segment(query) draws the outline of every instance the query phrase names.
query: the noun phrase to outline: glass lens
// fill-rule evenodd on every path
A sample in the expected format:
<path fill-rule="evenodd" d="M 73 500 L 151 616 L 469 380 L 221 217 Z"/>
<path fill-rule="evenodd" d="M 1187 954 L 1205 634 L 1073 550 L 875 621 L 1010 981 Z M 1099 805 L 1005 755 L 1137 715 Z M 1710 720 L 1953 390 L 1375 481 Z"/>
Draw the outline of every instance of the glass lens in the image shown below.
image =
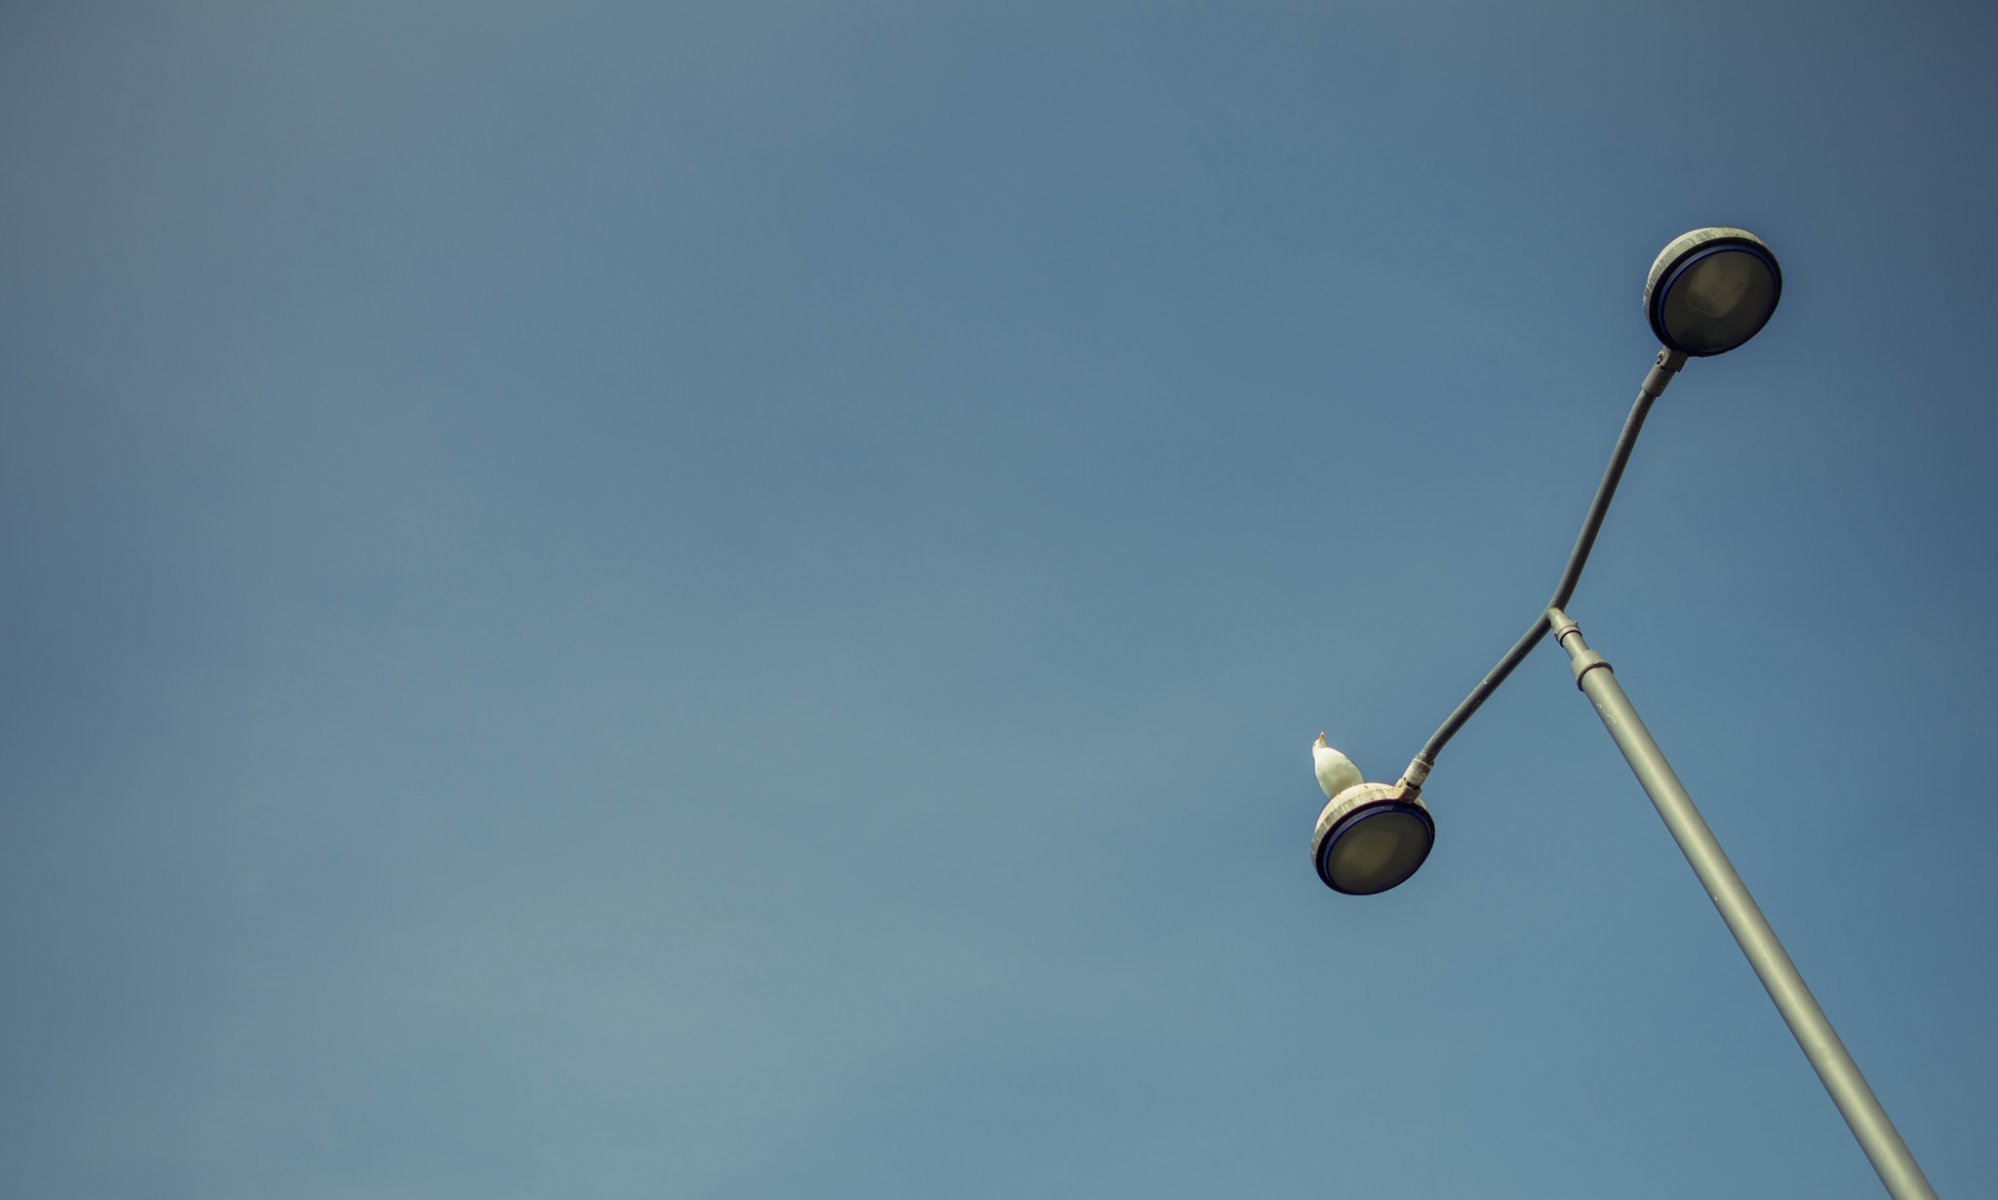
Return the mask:
<path fill-rule="evenodd" d="M 1328 852 L 1327 873 L 1342 890 L 1362 894 L 1388 890 L 1408 878 L 1426 857 L 1431 839 L 1427 825 L 1414 813 L 1390 808 L 1363 816 L 1339 835 Z"/>
<path fill-rule="evenodd" d="M 1705 317 L 1725 318 L 1741 305 L 1752 281 L 1752 267 L 1760 265 L 1758 260 L 1744 253 L 1724 253 L 1711 256 L 1694 265 L 1680 281 L 1678 286 L 1685 289 L 1688 306 Z"/>
<path fill-rule="evenodd" d="M 1673 344 L 1693 355 L 1709 355 L 1732 349 L 1752 337 L 1770 317 L 1776 295 L 1774 278 L 1767 264 L 1757 255 L 1741 250 L 1724 250 L 1697 260 L 1671 283 L 1663 306 L 1662 323 Z"/>

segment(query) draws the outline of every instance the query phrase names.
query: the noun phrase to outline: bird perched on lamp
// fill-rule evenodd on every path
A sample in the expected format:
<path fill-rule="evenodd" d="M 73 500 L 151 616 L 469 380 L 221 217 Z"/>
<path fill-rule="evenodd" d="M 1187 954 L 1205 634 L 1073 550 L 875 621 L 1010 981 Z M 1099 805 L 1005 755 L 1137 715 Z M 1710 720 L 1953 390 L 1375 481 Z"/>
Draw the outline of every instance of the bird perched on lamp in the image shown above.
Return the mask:
<path fill-rule="evenodd" d="M 1321 732 L 1311 747 L 1316 777 L 1328 800 L 1335 798 L 1344 791 L 1365 781 L 1355 764 L 1342 753 L 1326 744 L 1324 732 Z"/>

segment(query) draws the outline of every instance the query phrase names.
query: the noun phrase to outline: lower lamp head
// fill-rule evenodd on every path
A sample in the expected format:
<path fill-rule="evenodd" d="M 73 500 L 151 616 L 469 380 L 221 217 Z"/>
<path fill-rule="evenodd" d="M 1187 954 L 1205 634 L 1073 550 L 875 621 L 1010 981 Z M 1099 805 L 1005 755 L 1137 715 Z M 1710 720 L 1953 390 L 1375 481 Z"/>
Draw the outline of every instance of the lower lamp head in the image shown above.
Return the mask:
<path fill-rule="evenodd" d="M 1312 856 L 1318 875 L 1327 886 L 1344 894 L 1365 895 L 1388 891 L 1410 878 L 1426 859 L 1435 841 L 1433 816 L 1416 796 L 1404 795 L 1397 786 L 1365 782 L 1343 790 L 1327 804 L 1317 821 L 1312 841 Z"/>

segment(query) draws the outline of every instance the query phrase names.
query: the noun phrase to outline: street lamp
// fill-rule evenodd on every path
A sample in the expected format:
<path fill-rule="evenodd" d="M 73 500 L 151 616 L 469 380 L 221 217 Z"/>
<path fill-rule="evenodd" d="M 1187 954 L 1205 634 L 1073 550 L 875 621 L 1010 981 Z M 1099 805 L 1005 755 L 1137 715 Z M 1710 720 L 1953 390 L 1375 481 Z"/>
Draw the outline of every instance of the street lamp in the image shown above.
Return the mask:
<path fill-rule="evenodd" d="M 1717 355 L 1742 345 L 1764 326 L 1774 311 L 1781 292 L 1781 271 L 1767 245 L 1743 229 L 1710 227 L 1685 233 L 1668 244 L 1655 260 L 1646 279 L 1643 302 L 1653 331 L 1666 348 L 1695 358 Z"/>
<path fill-rule="evenodd" d="M 1678 844 L 1883 1182 L 1895 1200 L 1934 1200 L 1934 1192 L 1703 819 L 1616 681 L 1609 663 L 1588 647 L 1564 608 L 1569 602 L 1648 411 L 1689 357 L 1711 357 L 1743 345 L 1767 323 L 1780 297 L 1783 279 L 1774 255 L 1763 241 L 1740 228 L 1712 227 L 1690 231 L 1669 242 L 1649 270 L 1642 296 L 1647 319 L 1663 346 L 1642 383 L 1555 591 L 1532 625 L 1431 736 L 1395 784 L 1360 782 L 1331 793 L 1314 829 L 1311 856 L 1325 885 L 1345 894 L 1376 894 L 1403 884 L 1423 864 L 1434 842 L 1434 820 L 1419 796 L 1443 746 L 1549 632 L 1566 651 L 1575 677 Z"/>
<path fill-rule="evenodd" d="M 1386 891 L 1405 881 L 1422 865 L 1434 843 L 1434 820 L 1414 792 L 1384 784 L 1362 783 L 1339 792 L 1323 809 L 1313 834 L 1313 858 L 1322 881 L 1338 892 L 1364 896 Z"/>

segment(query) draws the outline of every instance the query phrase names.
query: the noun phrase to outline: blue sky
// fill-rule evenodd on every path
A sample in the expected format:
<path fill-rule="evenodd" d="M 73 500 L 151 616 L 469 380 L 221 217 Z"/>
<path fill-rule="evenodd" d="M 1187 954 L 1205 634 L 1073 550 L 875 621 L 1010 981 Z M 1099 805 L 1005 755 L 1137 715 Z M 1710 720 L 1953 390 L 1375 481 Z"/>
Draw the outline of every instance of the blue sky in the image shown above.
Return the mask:
<path fill-rule="evenodd" d="M 1543 603 L 1653 346 L 1638 307 L 1643 272 L 1666 239 L 1705 223 L 1754 229 L 1784 262 L 1783 307 L 1755 343 L 1688 368 L 1656 409 L 1571 613 L 1611 661 L 1942 1195 L 1998 1192 L 1988 749 L 1997 714 L 1989 269 L 1997 246 L 1990 10 L 1969 4 L 263 4 L 11 5 L 0 21 L 0 628 L 0 1180 L 9 1194 L 76 1197 L 1205 1196 L 1505 1197 L 1876 1196 L 1878 1183 L 1555 653 L 1540 649 L 1450 747 L 1427 788 L 1440 840 L 1423 872 L 1388 896 L 1337 898 L 1309 870 L 1316 732 L 1389 779 Z"/>

